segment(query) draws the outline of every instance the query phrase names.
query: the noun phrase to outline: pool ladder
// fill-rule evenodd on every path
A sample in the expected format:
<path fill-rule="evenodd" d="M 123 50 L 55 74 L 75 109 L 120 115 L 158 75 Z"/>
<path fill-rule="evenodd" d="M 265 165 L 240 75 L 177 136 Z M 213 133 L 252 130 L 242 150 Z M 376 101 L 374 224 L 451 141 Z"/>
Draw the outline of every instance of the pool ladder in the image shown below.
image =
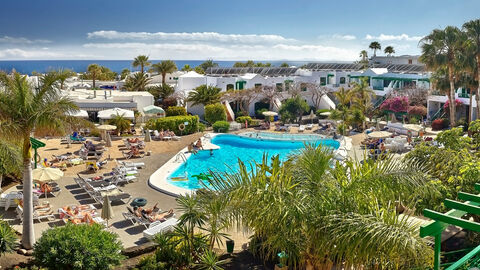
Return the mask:
<path fill-rule="evenodd" d="M 184 153 L 181 152 L 177 154 L 176 157 L 175 162 L 183 161 L 185 164 L 187 161 L 187 159 Z"/>

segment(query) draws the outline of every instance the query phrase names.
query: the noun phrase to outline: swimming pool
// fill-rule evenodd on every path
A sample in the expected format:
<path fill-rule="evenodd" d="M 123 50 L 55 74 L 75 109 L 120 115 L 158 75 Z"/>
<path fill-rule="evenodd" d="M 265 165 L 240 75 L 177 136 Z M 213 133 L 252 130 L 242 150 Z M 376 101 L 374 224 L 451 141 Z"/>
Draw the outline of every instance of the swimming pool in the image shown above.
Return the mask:
<path fill-rule="evenodd" d="M 285 160 L 289 154 L 303 147 L 305 143 L 310 143 L 321 144 L 336 149 L 341 145 L 338 141 L 331 139 L 324 139 L 318 136 L 306 141 L 305 137 L 299 137 L 297 141 L 293 136 L 290 140 L 268 139 L 260 139 L 228 134 L 221 134 L 212 138 L 212 143 L 221 148 L 213 151 L 213 155 L 208 151 L 200 151 L 196 154 L 192 155 L 167 177 L 167 183 L 189 190 L 201 188 L 202 184 L 193 175 L 197 175 L 201 173 L 206 173 L 210 170 L 221 172 L 238 169 L 238 159 L 247 163 L 251 161 L 261 162 L 264 152 L 270 156 L 279 155 L 281 160 Z M 183 181 L 171 181 L 175 177 L 184 177 L 187 176 L 189 180 Z"/>
<path fill-rule="evenodd" d="M 283 133 L 261 132 L 245 132 L 238 135 L 249 138 L 262 139 L 278 140 L 291 141 L 293 140 L 298 141 L 314 141 L 323 140 L 326 138 L 322 135 L 314 134 L 297 134 Z"/>

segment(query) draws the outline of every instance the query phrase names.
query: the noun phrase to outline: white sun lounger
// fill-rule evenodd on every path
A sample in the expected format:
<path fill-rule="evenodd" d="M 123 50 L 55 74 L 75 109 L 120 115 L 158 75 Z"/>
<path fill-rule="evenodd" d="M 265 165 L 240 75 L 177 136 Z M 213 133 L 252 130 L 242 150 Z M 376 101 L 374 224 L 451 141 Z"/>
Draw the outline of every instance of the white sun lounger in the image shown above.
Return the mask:
<path fill-rule="evenodd" d="M 143 168 L 145 167 L 145 163 L 143 162 L 130 162 L 122 161 L 118 161 L 119 164 L 127 168 Z"/>
<path fill-rule="evenodd" d="M 300 125 L 298 129 L 298 132 L 304 132 L 306 127 L 305 125 Z"/>
<path fill-rule="evenodd" d="M 150 240 L 154 238 L 156 234 L 163 234 L 163 233 L 171 231 L 179 222 L 179 220 L 175 218 L 170 218 L 163 222 L 158 221 L 151 224 L 148 229 L 144 230 L 143 233 L 144 237 L 145 237 Z"/>

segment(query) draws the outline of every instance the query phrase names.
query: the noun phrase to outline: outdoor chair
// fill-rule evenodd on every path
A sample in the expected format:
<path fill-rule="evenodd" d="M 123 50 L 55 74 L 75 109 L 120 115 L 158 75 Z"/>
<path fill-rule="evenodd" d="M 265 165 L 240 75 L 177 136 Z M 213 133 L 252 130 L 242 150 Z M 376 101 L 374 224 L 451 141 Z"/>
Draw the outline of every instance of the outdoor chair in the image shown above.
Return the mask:
<path fill-rule="evenodd" d="M 179 223 L 179 220 L 175 218 L 170 218 L 162 222 L 161 221 L 157 221 L 151 224 L 150 224 L 149 228 L 143 231 L 143 233 L 144 237 L 150 240 L 154 238 L 156 234 L 162 234 L 173 230 L 175 226 Z"/>
<path fill-rule="evenodd" d="M 52 210 L 49 208 L 45 208 L 43 209 L 38 209 L 34 210 L 33 215 L 33 220 L 38 220 L 40 223 L 43 219 L 54 220 L 55 220 L 55 217 Z M 16 209 L 17 213 L 17 217 L 21 220 L 19 221 L 23 222 L 23 208 L 19 205 L 18 204 Z"/>

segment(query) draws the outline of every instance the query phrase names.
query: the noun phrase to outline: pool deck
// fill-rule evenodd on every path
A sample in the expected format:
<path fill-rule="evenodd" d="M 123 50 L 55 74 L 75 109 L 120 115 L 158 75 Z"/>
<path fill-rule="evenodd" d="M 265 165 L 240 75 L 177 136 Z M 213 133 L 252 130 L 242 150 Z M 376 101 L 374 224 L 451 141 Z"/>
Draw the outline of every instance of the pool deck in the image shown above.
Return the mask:
<path fill-rule="evenodd" d="M 151 175 L 148 181 L 149 186 L 154 189 L 169 195 L 176 196 L 191 194 L 195 193 L 195 190 L 185 189 L 172 184 L 167 180 L 168 176 L 172 173 L 190 157 L 191 153 L 187 152 L 189 148 L 185 147 Z M 343 137 L 337 140 L 340 144 L 339 148 L 334 151 L 334 158 L 338 160 L 343 160 L 348 157 L 348 153 L 352 150 L 352 139 L 348 137 Z M 220 147 L 211 143 L 211 139 L 222 133 L 209 133 L 202 136 L 203 151 L 207 151 L 211 150 L 220 149 Z"/>

